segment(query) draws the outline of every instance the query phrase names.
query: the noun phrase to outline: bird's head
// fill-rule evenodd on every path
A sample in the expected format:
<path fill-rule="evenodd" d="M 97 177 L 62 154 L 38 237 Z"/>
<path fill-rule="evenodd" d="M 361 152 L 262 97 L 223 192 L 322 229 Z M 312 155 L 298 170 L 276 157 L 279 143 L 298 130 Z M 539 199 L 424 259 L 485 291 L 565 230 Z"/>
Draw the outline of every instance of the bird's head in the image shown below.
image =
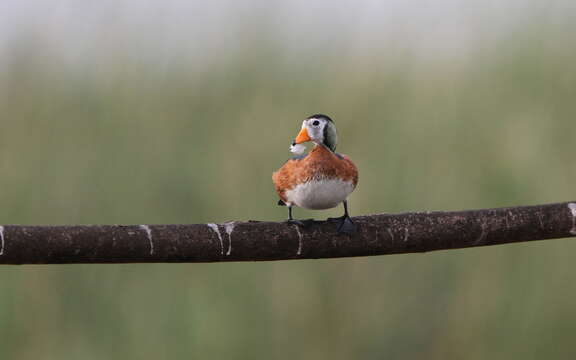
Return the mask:
<path fill-rule="evenodd" d="M 336 128 L 332 120 L 327 115 L 317 114 L 309 117 L 303 121 L 301 129 L 299 133 L 292 143 L 294 149 L 298 145 L 306 142 L 311 141 L 317 144 L 325 146 L 334 152 L 337 144 L 337 133 Z M 297 149 L 300 150 L 302 146 L 301 147 Z"/>

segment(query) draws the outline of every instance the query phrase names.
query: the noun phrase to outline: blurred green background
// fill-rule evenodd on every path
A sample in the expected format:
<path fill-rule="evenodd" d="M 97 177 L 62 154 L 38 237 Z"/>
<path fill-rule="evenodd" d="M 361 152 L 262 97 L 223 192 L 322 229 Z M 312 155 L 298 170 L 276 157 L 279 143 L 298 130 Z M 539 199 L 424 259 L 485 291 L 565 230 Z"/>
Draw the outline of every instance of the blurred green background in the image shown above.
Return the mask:
<path fill-rule="evenodd" d="M 352 214 L 430 210 L 452 210 L 545 203 L 574 200 L 576 111 L 576 4 L 572 1 L 302 1 L 78 1 L 3 0 L 0 4 L 0 214 L 1 224 L 142 224 L 223 222 L 229 220 L 284 220 L 287 209 L 277 207 L 270 174 L 289 157 L 288 146 L 306 116 L 320 112 L 333 116 L 340 134 L 339 151 L 349 155 L 360 168 L 360 185 L 350 199 Z M 491 359 L 572 358 L 576 317 L 576 242 L 551 241 L 415 255 L 347 259 L 225 264 L 15 266 L 0 267 L 0 359 Z M 296 211 L 296 216 L 321 218 L 339 214 L 341 209 L 321 212 Z"/>

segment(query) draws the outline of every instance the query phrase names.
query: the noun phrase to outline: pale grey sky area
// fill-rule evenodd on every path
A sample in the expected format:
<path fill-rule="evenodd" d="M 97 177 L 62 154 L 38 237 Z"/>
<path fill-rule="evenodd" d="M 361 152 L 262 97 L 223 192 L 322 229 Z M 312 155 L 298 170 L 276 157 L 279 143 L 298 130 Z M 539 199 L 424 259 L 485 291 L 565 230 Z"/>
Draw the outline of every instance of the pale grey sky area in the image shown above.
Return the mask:
<path fill-rule="evenodd" d="M 88 1 L 66 0 L 2 0 L 0 4 L 0 55 L 4 57 L 23 45 L 37 47 L 40 52 L 73 63 L 113 55 L 141 57 L 142 61 L 169 62 L 176 58 L 199 62 L 225 58 L 237 52 L 259 47 L 262 43 L 271 44 L 289 58 L 312 56 L 315 50 L 353 53 L 370 50 L 405 49 L 430 59 L 465 55 L 482 44 L 512 33 L 516 25 L 537 22 L 562 24 L 571 21 L 576 13 L 576 2 L 570 0 L 538 1 L 408 0 L 374 0 L 354 1 L 350 0 L 280 1 L 257 0 L 245 1 L 223 0 L 201 1 L 169 0 L 158 1 L 142 0 L 110 0 Z"/>

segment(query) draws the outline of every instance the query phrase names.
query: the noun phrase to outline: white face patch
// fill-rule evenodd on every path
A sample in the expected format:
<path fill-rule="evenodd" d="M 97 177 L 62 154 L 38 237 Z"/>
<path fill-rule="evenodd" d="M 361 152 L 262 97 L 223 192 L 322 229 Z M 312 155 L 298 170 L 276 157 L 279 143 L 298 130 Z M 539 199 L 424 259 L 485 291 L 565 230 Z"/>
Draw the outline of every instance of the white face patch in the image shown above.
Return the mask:
<path fill-rule="evenodd" d="M 309 137 L 315 142 L 321 144 L 324 140 L 324 128 L 326 125 L 326 120 L 322 119 L 310 118 L 312 119 L 305 120 L 305 124 Z"/>
<path fill-rule="evenodd" d="M 327 209 L 335 207 L 345 200 L 350 193 L 354 190 L 354 184 L 350 181 L 343 181 L 339 179 L 324 179 L 320 180 L 314 180 L 298 185 L 292 189 L 285 192 L 286 198 L 292 204 L 302 208 L 316 210 Z"/>
<path fill-rule="evenodd" d="M 292 153 L 299 154 L 303 154 L 306 149 L 306 146 L 303 144 L 294 144 L 290 146 L 290 150 Z"/>

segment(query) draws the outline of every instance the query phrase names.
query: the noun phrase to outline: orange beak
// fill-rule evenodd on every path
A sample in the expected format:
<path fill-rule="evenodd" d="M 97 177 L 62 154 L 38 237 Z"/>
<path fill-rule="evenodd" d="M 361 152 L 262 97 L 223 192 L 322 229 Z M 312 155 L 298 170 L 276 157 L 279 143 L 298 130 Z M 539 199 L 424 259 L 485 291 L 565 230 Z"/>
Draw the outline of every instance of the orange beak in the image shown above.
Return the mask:
<path fill-rule="evenodd" d="M 297 136 L 294 140 L 294 144 L 298 144 L 303 143 L 309 141 L 311 141 L 311 139 L 308 134 L 306 127 L 303 127 Z"/>

